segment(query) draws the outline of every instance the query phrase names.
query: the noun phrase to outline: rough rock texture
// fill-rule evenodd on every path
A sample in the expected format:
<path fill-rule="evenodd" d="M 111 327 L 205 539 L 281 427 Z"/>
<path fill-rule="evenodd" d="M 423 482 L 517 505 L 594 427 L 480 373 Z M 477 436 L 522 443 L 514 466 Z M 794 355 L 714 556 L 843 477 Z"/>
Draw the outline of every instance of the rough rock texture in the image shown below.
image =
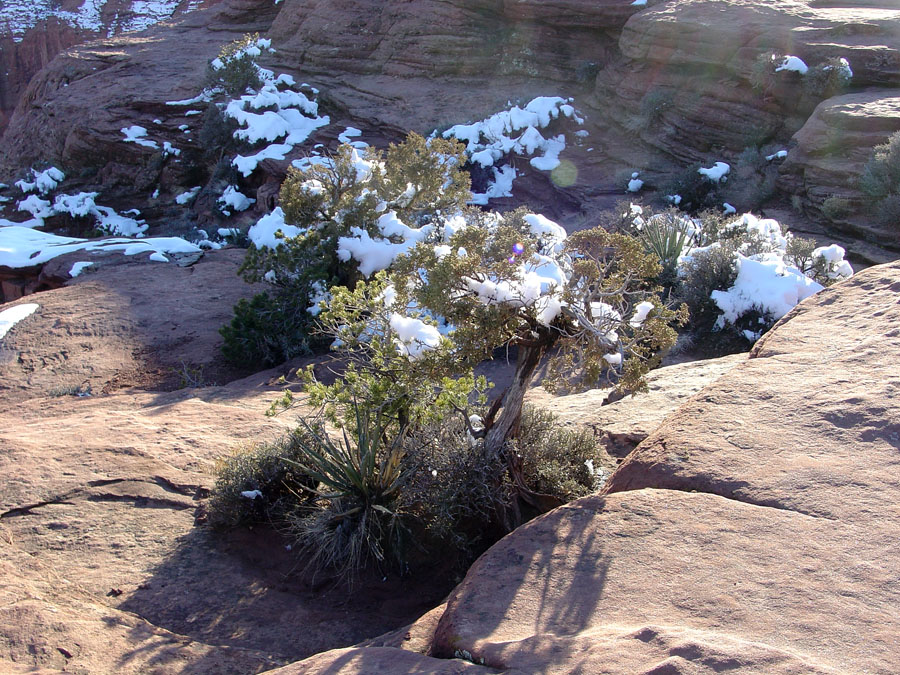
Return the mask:
<path fill-rule="evenodd" d="M 684 404 L 621 464 L 602 494 L 581 499 L 521 527 L 483 555 L 452 594 L 437 626 L 429 654 L 415 657 L 415 672 L 443 672 L 442 658 L 460 656 L 511 673 L 611 672 L 616 673 L 894 673 L 900 658 L 896 636 L 900 627 L 900 562 L 897 557 L 900 444 L 900 372 L 895 368 L 900 350 L 900 263 L 873 268 L 802 303 L 759 342 L 752 355 Z M 365 662 L 366 647 L 300 663 L 293 672 L 327 673 L 336 663 Z M 366 672 L 348 665 L 340 672 Z"/>
<path fill-rule="evenodd" d="M 661 189 L 691 162 L 737 161 L 742 149 L 767 143 L 786 148 L 822 97 L 804 93 L 800 76 L 784 72 L 762 91 L 752 90 L 749 80 L 759 57 L 770 52 L 797 54 L 812 65 L 845 56 L 853 67 L 852 91 L 895 87 L 900 66 L 900 9 L 885 0 L 841 0 L 824 5 L 810 0 L 671 0 L 643 9 L 623 2 L 458 0 L 408 0 L 390 2 L 299 0 L 224 0 L 221 5 L 136 36 L 97 41 L 60 56 L 33 80 L 9 126 L 0 163 L 0 179 L 7 183 L 33 162 L 54 162 L 71 173 L 66 189 L 100 189 L 102 202 L 123 210 L 137 206 L 151 223 L 184 228 L 216 222 L 202 193 L 192 210 L 173 206 L 174 195 L 205 181 L 212 196 L 223 189 L 197 143 L 198 117 L 184 118 L 185 109 L 166 106 L 164 101 L 194 96 L 202 85 L 206 64 L 222 45 L 245 33 L 258 31 L 271 37 L 278 53 L 264 57 L 263 64 L 320 87 L 322 110 L 332 117 L 332 126 L 316 133 L 308 142 L 332 144 L 345 123 L 363 128 L 366 140 L 377 144 L 400 137 L 408 128 L 423 132 L 481 118 L 515 102 L 550 94 L 573 96 L 586 118 L 587 139 L 572 139 L 564 155 L 575 167 L 575 182 L 564 189 L 523 161 L 512 199 L 497 200 L 496 207 L 507 208 L 525 202 L 574 229 L 596 224 L 597 213 L 625 195 L 626 174 L 641 169 L 646 191 Z M 781 190 L 801 193 L 803 204 L 816 206 L 844 167 L 834 162 L 824 170 L 806 131 L 799 133 Z M 240 187 L 259 201 L 244 217 L 249 220 L 271 208 L 287 162 L 268 161 Z M 121 143 L 121 127 L 135 123 L 146 127 L 155 140 L 172 142 L 185 152 L 178 161 L 137 145 Z M 868 153 L 875 136 L 853 133 L 841 144 L 854 159 Z M 730 199 L 741 209 L 760 204 L 754 188 Z M 853 237 L 870 236 L 874 231 L 863 218 L 850 231 Z M 850 255 L 873 262 L 879 258 L 851 247 Z M 192 124 L 191 137 L 177 128 Z M 880 241 L 896 248 L 896 237 Z"/>
<path fill-rule="evenodd" d="M 248 298 L 260 290 L 244 283 L 236 274 L 245 252 L 236 248 L 207 253 L 200 263 L 186 267 L 149 262 L 117 254 L 100 256 L 81 253 L 70 254 L 44 266 L 67 271 L 75 260 L 95 260 L 99 271 L 88 271 L 69 281 L 66 287 L 26 298 L 25 302 L 37 302 L 42 307 L 0 342 L 0 393 L 5 401 L 15 401 L 79 387 L 103 394 L 131 385 L 162 387 L 178 386 L 183 378 L 191 375 L 212 384 L 222 375 L 218 354 L 219 337 L 217 329 L 231 319 L 233 305 L 242 298 Z M 155 291 L 162 278 L 172 291 Z M 178 292 L 190 288 L 194 293 Z M 47 277 L 55 273 L 45 269 Z"/>
<path fill-rule="evenodd" d="M 1 136 L 18 101 L 33 76 L 49 64 L 52 59 L 63 50 L 82 41 L 84 36 L 80 31 L 56 19 L 50 19 L 38 29 L 29 32 L 21 42 L 14 42 L 11 36 L 0 38 L 0 136 Z"/>
<path fill-rule="evenodd" d="M 101 3 L 93 2 L 92 6 L 100 5 L 96 21 L 78 23 L 72 19 L 85 4 L 82 0 L 69 0 L 44 5 L 28 0 L 7 0 L 0 8 L 0 137 L 8 124 L 9 118 L 32 77 L 43 68 L 58 54 L 69 47 L 102 36 L 109 36 L 165 18 L 176 17 L 205 6 L 213 5 L 220 0 L 178 0 L 161 5 L 129 0 L 105 0 Z"/>
<path fill-rule="evenodd" d="M 278 666 L 325 650 L 350 645 L 403 625 L 440 603 L 450 586 L 432 579 L 403 593 L 397 580 L 366 579 L 367 590 L 349 597 L 343 589 L 300 573 L 304 563 L 284 549 L 285 542 L 266 528 L 217 536 L 203 524 L 215 461 L 239 445 L 276 437 L 296 422 L 290 417 L 266 418 L 263 413 L 280 391 L 277 379 L 283 368 L 217 386 L 209 383 L 225 371 L 216 368 L 220 326 L 230 315 L 233 302 L 254 292 L 234 274 L 242 251 L 212 251 L 191 267 L 119 258 L 63 287 L 29 296 L 41 309 L 15 326 L 0 343 L 0 618 L 0 672 L 159 673 L 250 673 Z M 199 388 L 177 380 L 182 360 L 193 377 L 205 364 Z"/>
<path fill-rule="evenodd" d="M 835 97 L 820 103 L 803 127 L 794 135 L 795 144 L 782 166 L 780 180 L 785 191 L 804 195 L 819 208 L 825 200 L 832 196 L 850 199 L 854 216 L 843 223 L 843 228 L 856 235 L 874 234 L 895 244 L 900 243 L 900 230 L 895 227 L 881 233 L 864 215 L 867 198 L 859 190 L 858 179 L 875 146 L 885 143 L 890 135 L 900 130 L 900 89 L 882 89 Z"/>
<path fill-rule="evenodd" d="M 526 402 L 554 413 L 563 425 L 591 428 L 607 453 L 613 457 L 624 458 L 687 399 L 738 364 L 746 360 L 746 354 L 735 354 L 718 358 L 669 365 L 653 371 L 647 377 L 649 392 L 604 404 L 609 392 L 601 389 L 562 396 L 552 396 L 541 387 L 534 388 L 526 395 Z"/>

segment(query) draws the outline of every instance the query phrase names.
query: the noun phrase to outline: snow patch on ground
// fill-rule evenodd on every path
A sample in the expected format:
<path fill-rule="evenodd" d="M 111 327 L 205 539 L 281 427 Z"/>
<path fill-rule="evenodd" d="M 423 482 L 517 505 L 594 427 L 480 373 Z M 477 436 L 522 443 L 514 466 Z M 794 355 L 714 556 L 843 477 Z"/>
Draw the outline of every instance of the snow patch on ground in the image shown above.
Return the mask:
<path fill-rule="evenodd" d="M 20 321 L 34 313 L 40 306 L 34 303 L 27 303 L 11 307 L 0 312 L 0 339 L 6 336 L 9 330 Z"/>
<path fill-rule="evenodd" d="M 166 237 L 139 239 L 123 238 L 85 239 L 65 237 L 11 224 L 0 227 L 0 265 L 12 268 L 28 267 L 42 264 L 58 256 L 77 251 L 120 251 L 125 255 L 136 255 L 146 253 L 198 253 L 201 249 L 197 246 L 177 237 Z"/>
<path fill-rule="evenodd" d="M 229 185 L 217 200 L 220 209 L 225 216 L 230 216 L 232 210 L 238 212 L 246 210 L 257 201 L 246 196 L 239 191 L 236 186 Z"/>

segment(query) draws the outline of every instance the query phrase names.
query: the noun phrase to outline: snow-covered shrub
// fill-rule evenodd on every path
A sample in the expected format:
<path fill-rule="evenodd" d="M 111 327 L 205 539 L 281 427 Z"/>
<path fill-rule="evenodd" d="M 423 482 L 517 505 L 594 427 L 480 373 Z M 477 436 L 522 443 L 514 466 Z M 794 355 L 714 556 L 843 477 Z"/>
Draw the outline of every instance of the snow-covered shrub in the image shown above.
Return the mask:
<path fill-rule="evenodd" d="M 274 285 L 273 300 L 290 317 L 280 319 L 300 328 L 304 314 L 311 321 L 319 297 L 330 285 L 352 285 L 358 280 L 388 266 L 396 256 L 423 240 L 440 237 L 444 226 L 463 207 L 469 196 L 467 175 L 461 168 L 464 162 L 463 148 L 453 140 L 427 139 L 412 133 L 405 141 L 380 152 L 370 148 L 361 151 L 345 143 L 331 157 L 313 157 L 290 169 L 280 191 L 281 207 L 262 219 L 247 232 L 252 243 L 240 272 L 249 283 L 266 281 Z M 275 312 L 258 317 L 260 327 L 279 316 Z M 246 306 L 248 322 L 252 306 Z M 292 339 L 301 334 L 291 332 Z M 271 302 L 264 305 L 271 311 Z"/>
<path fill-rule="evenodd" d="M 689 212 L 695 212 L 706 208 L 717 207 L 721 201 L 718 197 L 718 191 L 722 184 L 710 180 L 700 173 L 701 164 L 693 163 L 675 174 L 660 188 L 663 195 L 676 195 L 680 196 L 679 208 Z"/>
<path fill-rule="evenodd" d="M 757 91 L 767 95 L 779 82 L 790 82 L 792 77 L 802 87 L 802 91 L 812 100 L 819 100 L 839 94 L 849 86 L 853 73 L 849 63 L 845 58 L 833 57 L 811 67 L 799 57 L 792 55 L 783 55 L 772 52 L 767 52 L 759 55 L 751 70 L 750 79 L 751 86 Z M 794 102 L 800 101 L 795 97 Z"/>
<path fill-rule="evenodd" d="M 226 117 L 222 109 L 214 103 L 210 103 L 205 111 L 197 137 L 207 161 L 221 163 L 221 169 L 217 168 L 215 177 L 223 177 L 227 179 L 229 174 L 236 174 L 231 164 L 230 158 L 225 160 L 237 152 L 249 149 L 249 144 L 245 141 L 234 136 L 239 126 L 236 121 L 231 118 Z"/>
<path fill-rule="evenodd" d="M 859 179 L 859 185 L 862 192 L 870 198 L 870 209 L 882 224 L 896 227 L 900 221 L 900 132 L 896 132 L 884 144 L 876 146 Z"/>
<path fill-rule="evenodd" d="M 243 94 L 248 88 L 257 89 L 262 82 L 256 60 L 261 55 L 263 50 L 271 51 L 271 41 L 260 38 L 258 34 L 248 34 L 226 45 L 220 51 L 218 57 L 211 62 L 207 74 L 207 84 L 211 87 L 220 87 L 228 94 L 232 96 Z"/>
<path fill-rule="evenodd" d="M 522 210 L 502 215 L 463 211 L 453 229 L 444 229 L 438 241 L 422 241 L 368 281 L 359 281 L 354 288 L 331 287 L 331 299 L 320 307 L 319 324 L 349 367 L 333 384 L 318 383 L 310 369 L 303 372 L 310 403 L 323 405 L 329 420 L 346 428 L 352 445 L 361 411 L 379 411 L 379 435 L 392 441 L 451 416 L 463 421 L 473 447 L 507 466 L 512 496 L 538 512 L 559 504 L 562 497 L 588 489 L 594 478 L 588 470 L 596 458 L 579 451 L 576 458 L 565 461 L 550 449 L 560 438 L 540 442 L 520 434 L 524 393 L 543 357 L 554 353 L 544 385 L 594 384 L 607 378 L 629 393 L 641 388 L 644 373 L 658 361 L 660 351 L 675 342 L 671 322 L 684 319 L 684 313 L 669 310 L 655 293 L 652 281 L 660 269 L 636 239 L 598 229 L 568 235 L 548 219 Z M 303 542 L 324 549 L 319 560 L 341 566 L 347 561 L 364 560 L 351 552 L 360 550 L 376 561 L 385 558 L 394 535 L 385 540 L 367 532 L 356 497 L 339 502 L 331 500 L 301 523 Z M 485 401 L 485 381 L 473 377 L 471 368 L 504 344 L 519 350 L 515 381 L 498 399 L 499 403 L 477 418 L 469 408 L 473 396 Z M 398 498 L 379 510 L 379 533 L 404 520 L 404 502 Z M 379 466 L 401 461 L 408 454 L 383 450 Z M 350 518 L 347 531 L 336 532 L 325 525 Z M 291 406 L 294 397 L 287 392 L 280 406 Z M 357 509 L 342 516 L 350 503 Z M 379 542 L 376 548 L 359 542 Z"/>
<path fill-rule="evenodd" d="M 815 242 L 797 237 L 783 230 L 778 221 L 757 218 L 748 212 L 724 224 L 714 223 L 715 238 L 703 234 L 704 222 L 697 221 L 700 245 L 687 252 L 680 262 L 680 287 L 676 294 L 688 304 L 691 311 L 691 329 L 696 334 L 703 335 L 712 332 L 719 348 L 733 336 L 752 342 L 800 301 L 821 290 L 824 286 L 851 275 L 853 270 L 844 259 L 844 251 L 840 246 L 816 247 Z"/>
<path fill-rule="evenodd" d="M 808 69 L 803 79 L 803 88 L 810 95 L 820 99 L 830 98 L 846 90 L 850 84 L 853 74 L 848 62 L 845 58 L 833 57 Z"/>

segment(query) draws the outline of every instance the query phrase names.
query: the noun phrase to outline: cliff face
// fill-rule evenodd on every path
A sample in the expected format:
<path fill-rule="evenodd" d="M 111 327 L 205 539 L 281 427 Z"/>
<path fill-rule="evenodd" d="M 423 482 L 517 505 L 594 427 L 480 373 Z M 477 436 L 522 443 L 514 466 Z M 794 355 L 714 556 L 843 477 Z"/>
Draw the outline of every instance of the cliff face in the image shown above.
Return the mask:
<path fill-rule="evenodd" d="M 18 101 L 33 76 L 65 49 L 101 36 L 110 36 L 126 32 L 144 29 L 160 21 L 179 17 L 191 11 L 215 4 L 220 0 L 159 0 L 155 2 L 136 2 L 132 0 L 67 0 L 52 3 L 45 0 L 5 0 L 0 6 L 0 136 L 6 127 Z"/>
<path fill-rule="evenodd" d="M 277 51 L 263 59 L 263 65 L 317 86 L 333 124 L 310 142 L 333 140 L 343 122 L 366 129 L 366 140 L 396 138 L 410 129 L 422 132 L 483 118 L 513 102 L 539 95 L 573 96 L 586 119 L 587 140 L 564 155 L 578 170 L 575 184 L 561 189 L 544 176 L 516 183 L 515 200 L 528 202 L 573 226 L 591 223 L 597 211 L 625 193 L 621 173 L 640 169 L 647 188 L 659 188 L 691 162 L 737 161 L 743 150 L 760 146 L 790 149 L 787 159 L 774 173 L 783 196 L 798 196 L 800 206 L 817 221 L 823 200 L 832 194 L 863 201 L 842 157 L 853 156 L 852 170 L 857 172 L 874 147 L 900 126 L 895 87 L 900 73 L 900 9 L 887 0 L 835 0 L 826 7 L 816 0 L 670 0 L 646 8 L 616 1 L 419 0 L 379 2 L 368 0 L 226 0 L 219 5 L 140 34 L 98 40 L 56 58 L 29 86 L 3 140 L 7 156 L 0 161 L 0 180 L 39 160 L 93 172 L 88 186 L 103 192 L 138 190 L 140 201 L 158 184 L 166 194 L 186 189 L 197 174 L 176 165 L 160 171 L 144 147 L 122 145 L 120 128 L 135 124 L 151 128 L 166 141 L 190 144 L 179 128 L 187 123 L 164 101 L 194 96 L 201 88 L 206 64 L 223 44 L 247 32 L 265 33 Z M 774 66 L 786 55 L 798 56 L 812 67 L 845 58 L 854 73 L 843 91 L 809 88 L 797 72 L 774 73 Z M 882 121 L 858 134 L 829 112 L 833 94 L 863 95 Z M 882 245 L 900 246 L 896 234 L 878 231 L 862 219 L 828 226 L 843 227 L 850 237 L 878 237 Z M 244 188 L 277 185 L 285 167 L 268 161 Z"/>

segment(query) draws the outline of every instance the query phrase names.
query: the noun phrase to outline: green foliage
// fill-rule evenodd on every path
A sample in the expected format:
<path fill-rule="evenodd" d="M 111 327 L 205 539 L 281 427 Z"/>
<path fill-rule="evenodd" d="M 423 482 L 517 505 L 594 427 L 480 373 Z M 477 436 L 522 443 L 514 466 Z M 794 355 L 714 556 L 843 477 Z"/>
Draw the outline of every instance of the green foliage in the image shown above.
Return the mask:
<path fill-rule="evenodd" d="M 282 304 L 295 316 L 303 312 L 324 289 L 337 285 L 352 288 L 361 277 L 353 262 L 343 261 L 338 257 L 338 240 L 357 228 L 375 235 L 379 216 L 391 209 L 406 223 L 422 225 L 460 209 L 468 198 L 468 177 L 461 169 L 465 149 L 455 141 L 440 139 L 427 140 L 416 134 L 410 134 L 405 141 L 382 152 L 369 148 L 359 156 L 353 147 L 343 144 L 331 158 L 310 163 L 303 169 L 290 168 L 279 197 L 287 222 L 302 229 L 296 237 L 285 237 L 277 248 L 259 248 L 252 244 L 239 271 L 247 282 L 254 283 L 266 280 L 278 288 Z"/>
<path fill-rule="evenodd" d="M 562 426 L 554 414 L 526 404 L 523 409 L 519 436 L 515 440 L 515 450 L 522 458 L 524 478 L 528 487 L 536 492 L 553 496 L 564 502 L 592 493 L 598 488 L 596 470 L 592 471 L 595 466 L 599 469 L 601 458 L 600 450 L 592 431 L 586 428 L 569 429 Z"/>
<path fill-rule="evenodd" d="M 870 199 L 870 210 L 883 225 L 896 226 L 900 216 L 900 132 L 895 132 L 884 144 L 876 146 L 859 179 L 860 190 Z"/>
<path fill-rule="evenodd" d="M 852 77 L 852 73 L 846 60 L 838 57 L 833 57 L 824 62 L 811 67 L 803 77 L 803 87 L 805 92 L 818 99 L 824 99 L 840 94 L 848 88 Z"/>
<path fill-rule="evenodd" d="M 206 158 L 210 162 L 224 162 L 221 168 L 217 167 L 216 172 L 219 177 L 225 178 L 229 173 L 236 176 L 236 172 L 229 157 L 248 144 L 244 141 L 239 140 L 234 137 L 234 132 L 239 126 L 234 119 L 226 117 L 222 109 L 214 103 L 210 103 L 205 112 L 197 138 Z"/>
<path fill-rule="evenodd" d="M 348 576 L 369 563 L 384 566 L 408 560 L 410 533 L 424 532 L 422 540 L 469 549 L 484 530 L 501 532 L 521 522 L 524 513 L 544 509 L 592 489 L 594 477 L 586 466 L 599 458 L 589 436 L 558 431 L 550 418 L 522 410 L 524 393 L 543 357 L 553 355 L 545 386 L 592 386 L 604 380 L 630 393 L 642 389 L 645 374 L 677 337 L 671 325 L 686 320 L 686 308 L 671 309 L 658 296 L 659 261 L 634 237 L 597 228 L 564 237 L 557 226 L 522 209 L 498 215 L 464 207 L 469 194 L 462 147 L 454 143 L 410 135 L 403 144 L 361 156 L 345 145 L 331 158 L 309 161 L 304 169 L 290 172 L 280 196 L 287 222 L 300 230 L 275 249 L 250 249 L 242 271 L 248 281 L 267 280 L 305 311 L 314 294 L 329 288 L 329 300 L 319 305 L 318 327 L 346 364 L 341 376 L 331 384 L 317 381 L 311 368 L 299 373 L 308 395 L 304 403 L 321 407 L 325 419 L 344 435 L 334 442 L 323 431 L 307 426 L 295 465 L 319 484 L 308 507 L 291 515 L 293 530 L 315 565 Z M 391 240 L 378 221 L 389 210 L 410 226 L 432 225 L 390 268 L 364 280 L 353 265 L 338 258 L 338 240 L 359 230 Z M 519 353 L 514 382 L 480 420 L 469 412 L 486 408 L 488 383 L 472 374 L 472 367 L 506 345 Z M 295 406 L 293 394 L 288 390 L 272 411 Z"/>
<path fill-rule="evenodd" d="M 852 204 L 849 199 L 832 195 L 824 200 L 821 209 L 823 215 L 831 221 L 838 221 L 843 219 L 850 215 L 852 211 Z"/>
<path fill-rule="evenodd" d="M 271 367 L 297 356 L 310 352 L 316 343 L 308 334 L 313 318 L 304 307 L 292 301 L 289 296 L 261 293 L 256 295 L 249 301 L 242 299 L 234 307 L 234 316 L 229 324 L 219 329 L 223 338 L 222 353 L 227 361 L 239 367 Z"/>
<path fill-rule="evenodd" d="M 679 207 L 687 212 L 693 212 L 707 208 L 716 207 L 721 204 L 718 193 L 720 184 L 709 180 L 700 173 L 701 164 L 695 163 L 686 167 L 671 177 L 661 190 L 662 194 L 669 195 L 678 195 L 682 197 Z"/>
<path fill-rule="evenodd" d="M 731 240 L 724 240 L 709 246 L 703 250 L 693 254 L 683 267 L 678 297 L 688 305 L 691 319 L 691 329 L 698 334 L 711 333 L 720 313 L 716 304 L 711 298 L 712 291 L 729 289 L 734 283 L 737 276 L 735 256 L 741 241 Z"/>
<path fill-rule="evenodd" d="M 745 148 L 732 165 L 727 184 L 719 192 L 720 201 L 731 203 L 739 212 L 755 211 L 760 208 L 774 195 L 778 173 L 778 165 L 765 158 L 774 153 L 777 146 L 764 147 L 752 145 Z"/>
<path fill-rule="evenodd" d="M 763 93 L 767 93 L 774 87 L 776 80 L 776 76 L 775 69 L 778 63 L 778 58 L 776 54 L 770 51 L 758 55 L 751 68 L 750 79 L 750 84 L 755 91 Z"/>
<path fill-rule="evenodd" d="M 219 67 L 210 64 L 207 73 L 207 86 L 214 87 L 219 86 L 230 96 L 237 96 L 243 94 L 248 88 L 257 89 L 261 84 L 258 67 L 256 63 L 256 59 L 248 50 L 256 45 L 259 38 L 259 33 L 245 35 L 241 38 L 226 45 L 220 50 L 218 57 Z"/>
<path fill-rule="evenodd" d="M 356 417 L 352 438 L 344 431 L 342 440 L 335 442 L 322 430 L 317 430 L 307 424 L 305 437 L 298 445 L 301 457 L 293 464 L 320 484 L 314 494 L 319 502 L 318 507 L 292 517 L 292 526 L 299 544 L 310 553 L 312 566 L 320 569 L 335 568 L 341 576 L 351 575 L 370 561 L 383 565 L 402 556 L 404 531 L 400 498 L 403 484 L 408 480 L 402 464 L 405 429 L 401 428 L 394 434 L 387 433 L 389 424 L 379 412 L 353 402 L 352 407 Z"/>
<path fill-rule="evenodd" d="M 636 235 L 641 241 L 648 252 L 654 254 L 659 260 L 662 267 L 660 277 L 667 286 L 671 286 L 675 281 L 676 270 L 679 258 L 687 245 L 691 244 L 694 239 L 694 234 L 697 228 L 691 220 L 673 208 L 664 212 L 656 214 L 646 219 L 636 231 Z"/>
<path fill-rule="evenodd" d="M 315 482 L 296 464 L 302 457 L 304 430 L 297 430 L 273 442 L 254 444 L 239 448 L 230 455 L 218 460 L 215 468 L 216 480 L 209 503 L 209 518 L 213 526 L 226 528 L 244 524 L 267 523 L 278 525 L 283 524 L 289 513 L 306 500 L 310 489 L 315 488 Z M 251 493 L 258 490 L 261 495 L 254 497 L 243 496 L 242 492 Z"/>

